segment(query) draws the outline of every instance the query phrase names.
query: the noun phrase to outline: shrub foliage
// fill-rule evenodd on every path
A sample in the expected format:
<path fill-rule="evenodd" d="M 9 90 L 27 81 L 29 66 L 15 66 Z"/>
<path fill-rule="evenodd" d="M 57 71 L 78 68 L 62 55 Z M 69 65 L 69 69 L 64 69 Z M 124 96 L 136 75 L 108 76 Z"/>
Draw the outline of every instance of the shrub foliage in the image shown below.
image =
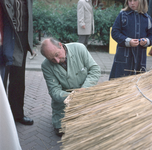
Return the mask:
<path fill-rule="evenodd" d="M 66 4 L 62 4 L 62 5 L 57 2 L 50 4 L 52 5 L 47 5 L 43 2 L 34 1 L 33 8 L 33 18 L 34 38 L 34 43 L 37 44 L 37 38 L 40 34 L 44 34 L 44 33 L 48 36 L 52 36 L 62 42 L 75 42 L 78 40 L 77 29 L 77 4 L 73 4 L 72 6 Z M 95 30 L 95 34 L 90 37 L 94 39 L 100 41 L 102 40 L 104 45 L 107 45 L 109 42 L 109 30 L 113 23 L 116 18 L 116 17 L 121 9 L 121 6 L 118 7 L 112 6 L 104 10 L 101 10 L 101 8 L 95 9 L 94 10 Z"/>

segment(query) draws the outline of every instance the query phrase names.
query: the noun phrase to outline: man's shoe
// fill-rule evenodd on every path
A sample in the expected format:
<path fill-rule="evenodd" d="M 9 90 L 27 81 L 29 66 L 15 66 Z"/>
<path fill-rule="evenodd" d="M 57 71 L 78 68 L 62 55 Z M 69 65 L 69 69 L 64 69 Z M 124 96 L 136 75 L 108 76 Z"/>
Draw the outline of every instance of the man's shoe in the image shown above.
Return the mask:
<path fill-rule="evenodd" d="M 63 137 L 61 136 L 65 133 L 61 132 L 60 133 L 60 128 L 54 128 L 54 130 L 57 136 L 58 135 L 59 137 Z"/>
<path fill-rule="evenodd" d="M 31 119 L 25 116 L 21 119 L 16 119 L 15 121 L 25 125 L 33 125 L 34 121 Z"/>

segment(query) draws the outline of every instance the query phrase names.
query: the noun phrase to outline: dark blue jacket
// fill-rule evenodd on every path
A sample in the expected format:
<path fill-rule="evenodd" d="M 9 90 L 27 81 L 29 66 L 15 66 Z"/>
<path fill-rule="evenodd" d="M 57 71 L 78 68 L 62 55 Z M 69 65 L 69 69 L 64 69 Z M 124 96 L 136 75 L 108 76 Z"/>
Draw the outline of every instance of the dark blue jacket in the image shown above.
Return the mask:
<path fill-rule="evenodd" d="M 114 40 L 118 43 L 116 52 L 112 68 L 110 75 L 110 78 L 115 78 L 129 75 L 134 74 L 136 74 L 136 71 L 145 70 L 146 66 L 146 51 L 147 47 L 144 47 L 139 45 L 135 47 L 126 46 L 125 41 L 127 38 L 136 39 L 145 38 L 149 39 L 150 44 L 146 46 L 151 45 L 152 41 L 152 20 L 150 16 L 147 13 L 143 14 L 137 12 L 132 10 L 128 11 L 121 11 L 116 19 L 112 29 L 112 36 Z M 125 69 L 128 70 L 134 70 L 132 71 L 125 71 Z"/>

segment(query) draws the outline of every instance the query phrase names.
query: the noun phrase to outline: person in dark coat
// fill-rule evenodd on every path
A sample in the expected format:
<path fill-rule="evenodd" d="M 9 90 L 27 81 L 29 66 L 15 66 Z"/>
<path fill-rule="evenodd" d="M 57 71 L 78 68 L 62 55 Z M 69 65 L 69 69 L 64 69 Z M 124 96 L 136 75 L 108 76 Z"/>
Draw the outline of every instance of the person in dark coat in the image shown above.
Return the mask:
<path fill-rule="evenodd" d="M 119 77 L 131 75 L 141 71 L 145 71 L 146 67 L 146 48 L 152 44 L 152 21 L 151 17 L 147 14 L 148 8 L 147 4 L 147 0 L 142 0 L 132 1 L 126 0 L 125 3 L 125 8 L 121 11 L 116 19 L 112 29 L 112 36 L 114 40 L 118 43 L 116 52 L 112 68 L 110 75 L 110 79 L 113 78 L 117 78 Z"/>
<path fill-rule="evenodd" d="M 25 63 L 26 59 L 27 51 L 30 51 L 32 55 L 33 37 L 33 25 L 32 12 L 32 8 L 33 0 L 1 0 L 1 3 L 3 7 L 4 11 L 4 31 L 3 50 L 5 54 L 6 64 L 6 68 L 4 82 L 5 87 L 7 88 L 7 77 L 9 73 L 9 75 L 8 98 L 15 121 L 19 122 L 26 125 L 32 125 L 34 121 L 24 115 L 24 109 L 23 111 L 24 102 L 25 80 Z"/>

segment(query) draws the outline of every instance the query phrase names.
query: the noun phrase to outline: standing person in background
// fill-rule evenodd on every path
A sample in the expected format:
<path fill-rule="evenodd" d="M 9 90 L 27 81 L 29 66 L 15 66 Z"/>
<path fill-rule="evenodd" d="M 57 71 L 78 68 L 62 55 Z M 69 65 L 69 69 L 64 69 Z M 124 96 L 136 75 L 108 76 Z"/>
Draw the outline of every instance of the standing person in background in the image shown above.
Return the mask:
<path fill-rule="evenodd" d="M 112 29 L 112 36 L 114 40 L 118 43 L 117 45 L 117 49 L 114 60 L 112 68 L 110 75 L 110 78 L 115 78 L 136 74 L 136 73 L 141 71 L 145 71 L 146 65 L 146 48 L 152 44 L 152 21 L 151 17 L 147 14 L 148 8 L 147 4 L 147 0 L 125 0 L 125 8 L 121 11 L 116 19 Z"/>
<path fill-rule="evenodd" d="M 83 43 L 86 47 L 88 43 L 88 39 L 91 34 L 94 34 L 94 20 L 93 11 L 92 0 L 80 0 L 78 1 L 77 10 L 77 30 L 79 38 L 78 41 L 79 43 Z"/>
<path fill-rule="evenodd" d="M 8 73 L 9 75 L 8 98 L 15 121 L 19 122 L 25 125 L 32 125 L 34 121 L 24 115 L 24 109 L 23 111 L 24 102 L 25 80 L 25 64 L 27 52 L 28 49 L 32 55 L 33 37 L 33 25 L 32 12 L 32 8 L 33 0 L 1 0 L 1 3 L 3 7 L 4 11 L 4 25 L 5 23 L 4 30 L 3 51 L 8 54 L 6 65 L 6 70 L 4 82 L 5 88 L 7 85 L 7 77 Z"/>

